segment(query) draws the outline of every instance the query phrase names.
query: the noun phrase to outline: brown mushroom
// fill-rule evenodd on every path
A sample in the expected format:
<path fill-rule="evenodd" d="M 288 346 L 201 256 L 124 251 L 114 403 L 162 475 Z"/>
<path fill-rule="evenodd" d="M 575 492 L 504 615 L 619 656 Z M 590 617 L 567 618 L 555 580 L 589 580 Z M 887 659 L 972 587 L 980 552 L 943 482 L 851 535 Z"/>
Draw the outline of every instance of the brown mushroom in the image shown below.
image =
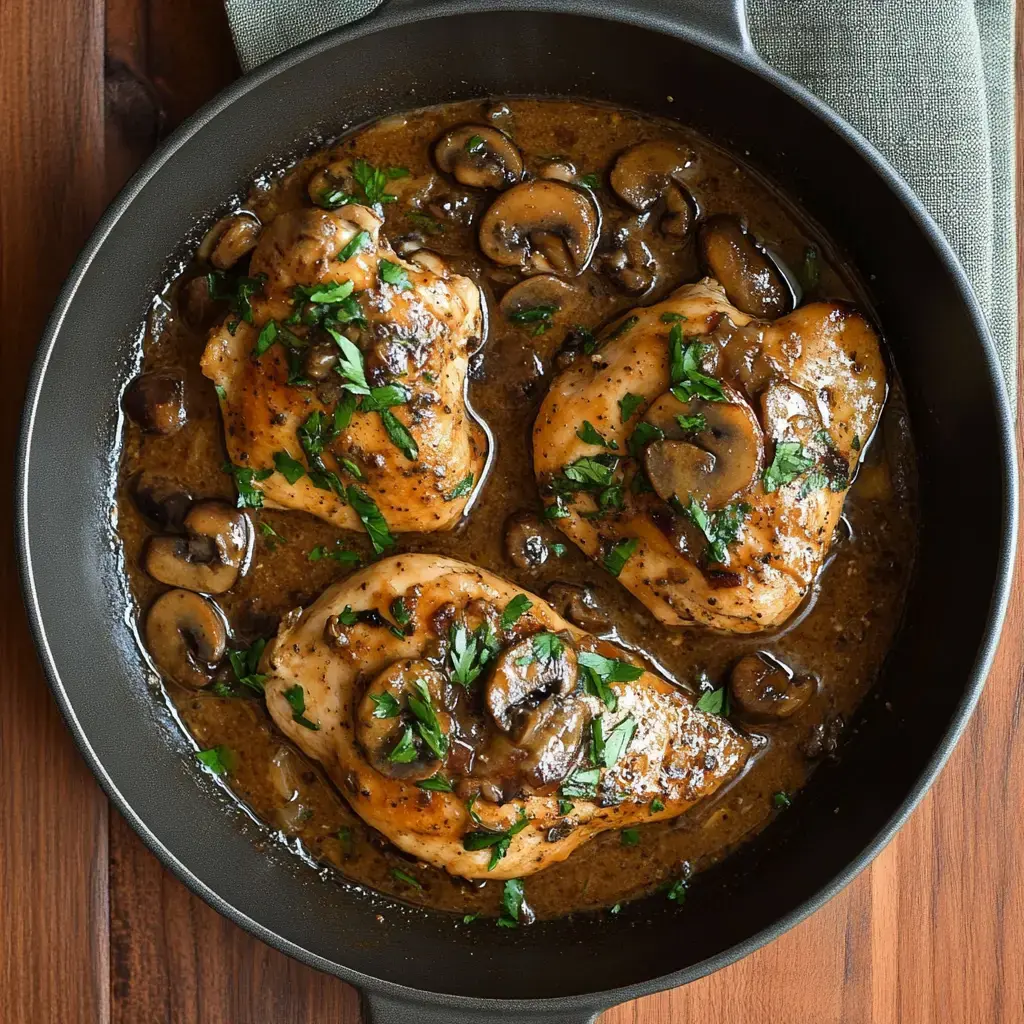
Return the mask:
<path fill-rule="evenodd" d="M 567 777 L 578 758 L 589 716 L 585 702 L 575 694 L 564 698 L 547 700 L 525 715 L 516 742 L 517 749 L 526 755 L 517 764 L 518 775 L 531 785 L 540 788 L 559 783 Z"/>
<path fill-rule="evenodd" d="M 792 297 L 782 276 L 769 257 L 734 216 L 722 214 L 711 217 L 702 227 L 700 237 L 703 259 L 710 273 L 723 286 L 730 301 L 742 311 L 758 318 L 772 320 L 781 317 L 792 308 Z"/>
<path fill-rule="evenodd" d="M 682 403 L 670 393 L 661 396 L 645 413 L 644 420 L 659 429 L 664 436 L 648 445 L 643 456 L 647 474 L 656 492 L 665 501 L 677 498 L 685 504 L 691 496 L 711 510 L 722 508 L 753 485 L 763 466 L 764 442 L 762 430 L 750 406 L 733 389 L 723 386 L 727 401 L 714 402 L 694 397 Z"/>
<path fill-rule="evenodd" d="M 552 157 L 543 160 L 537 171 L 538 177 L 543 179 L 570 183 L 576 180 L 577 174 L 575 165 L 566 158 Z"/>
<path fill-rule="evenodd" d="M 466 124 L 449 130 L 435 145 L 434 158 L 439 169 L 454 176 L 459 183 L 470 187 L 500 189 L 506 188 L 521 180 L 523 169 L 522 155 L 513 141 L 498 128 L 481 124 Z"/>
<path fill-rule="evenodd" d="M 409 262 L 442 278 L 448 278 L 448 265 L 442 256 L 432 250 L 421 247 L 411 252 L 408 257 Z"/>
<path fill-rule="evenodd" d="M 306 348 L 302 358 L 302 371 L 304 376 L 310 380 L 321 382 L 330 379 L 338 362 L 339 354 L 339 347 L 334 342 L 318 341 Z"/>
<path fill-rule="evenodd" d="M 524 715 L 551 697 L 565 696 L 575 690 L 578 668 L 575 650 L 557 636 L 543 634 L 549 639 L 545 654 L 539 650 L 538 634 L 534 634 L 506 649 L 498 658 L 486 688 L 485 701 L 489 712 L 500 730 L 517 738 L 524 725 Z"/>
<path fill-rule="evenodd" d="M 198 330 L 210 327 L 222 307 L 210 294 L 208 278 L 206 274 L 201 274 L 180 285 L 178 289 L 178 306 L 185 321 L 189 327 Z"/>
<path fill-rule="evenodd" d="M 147 546 L 144 564 L 146 571 L 154 578 L 166 584 L 201 593 L 219 594 L 228 591 L 236 582 L 252 543 L 252 529 L 248 518 L 244 513 L 218 501 L 205 501 L 195 505 L 184 519 L 185 537 L 165 536 L 152 538 Z"/>
<path fill-rule="evenodd" d="M 730 678 L 730 691 L 734 704 L 748 717 L 759 720 L 781 719 L 790 717 L 804 706 L 816 690 L 816 679 L 809 675 L 795 676 L 780 664 L 761 654 L 744 655 L 733 667 Z"/>
<path fill-rule="evenodd" d="M 391 778 L 415 781 L 430 777 L 443 766 L 450 747 L 451 718 L 444 709 L 445 681 L 440 672 L 424 659 L 403 659 L 392 664 L 370 682 L 358 707 L 356 715 L 356 735 L 369 763 L 379 773 Z"/>
<path fill-rule="evenodd" d="M 176 533 L 182 530 L 185 517 L 192 503 L 192 495 L 172 481 L 142 470 L 132 481 L 130 489 L 135 505 L 144 516 L 165 531 Z"/>
<path fill-rule="evenodd" d="M 642 239 L 628 235 L 623 244 L 606 255 L 601 260 L 601 268 L 614 282 L 620 290 L 632 296 L 639 297 L 649 292 L 655 283 L 656 261 L 651 251 Z"/>
<path fill-rule="evenodd" d="M 760 398 L 761 412 L 765 433 L 775 441 L 794 440 L 806 443 L 812 439 L 813 435 L 822 429 L 822 421 L 813 397 L 807 392 L 788 381 L 777 379 L 770 382 Z"/>
<path fill-rule="evenodd" d="M 546 589 L 544 596 L 548 603 L 562 616 L 585 631 L 596 634 L 602 633 L 610 628 L 611 621 L 608 615 L 599 605 L 589 588 L 579 585 L 560 582 L 555 582 Z"/>
<path fill-rule="evenodd" d="M 592 258 L 599 231 L 599 213 L 591 198 L 582 190 L 559 182 L 537 180 L 515 186 L 499 196 L 486 212 L 480 223 L 479 238 L 481 249 L 493 261 L 504 266 L 519 266 L 528 271 L 558 274 L 563 277 L 577 276 L 584 271 Z"/>
<path fill-rule="evenodd" d="M 199 259 L 207 259 L 216 269 L 227 270 L 253 250 L 257 244 L 262 227 L 260 221 L 249 212 L 240 212 L 220 219 L 207 233 L 197 252 Z"/>
<path fill-rule="evenodd" d="M 535 335 L 544 333 L 553 322 L 558 313 L 571 303 L 575 295 L 573 287 L 558 277 L 548 274 L 539 274 L 527 278 L 510 288 L 501 299 L 499 307 L 506 318 L 517 325 L 530 329 Z"/>
<path fill-rule="evenodd" d="M 695 175 L 696 155 L 685 145 L 667 140 L 653 140 L 630 147 L 618 157 L 609 177 L 611 188 L 624 202 L 637 211 L 645 211 L 664 198 L 665 212 L 659 223 L 660 230 L 666 235 L 683 238 L 689 231 L 694 219 L 693 201 L 683 183 Z"/>
<path fill-rule="evenodd" d="M 538 517 L 528 512 L 517 512 L 508 519 L 505 528 L 505 548 L 508 559 L 518 568 L 526 570 L 534 569 L 544 564 L 550 555 L 546 533 Z"/>
<path fill-rule="evenodd" d="M 214 603 L 188 590 L 175 589 L 162 594 L 151 607 L 145 623 L 145 637 L 147 648 L 156 666 L 166 677 L 183 686 L 198 689 L 210 684 L 214 667 L 225 655 L 227 631 L 222 614 Z"/>
<path fill-rule="evenodd" d="M 173 434 L 186 423 L 184 381 L 178 373 L 171 371 L 154 371 L 141 374 L 132 380 L 126 388 L 123 398 L 123 407 L 126 414 L 146 432 L 167 435 Z"/>

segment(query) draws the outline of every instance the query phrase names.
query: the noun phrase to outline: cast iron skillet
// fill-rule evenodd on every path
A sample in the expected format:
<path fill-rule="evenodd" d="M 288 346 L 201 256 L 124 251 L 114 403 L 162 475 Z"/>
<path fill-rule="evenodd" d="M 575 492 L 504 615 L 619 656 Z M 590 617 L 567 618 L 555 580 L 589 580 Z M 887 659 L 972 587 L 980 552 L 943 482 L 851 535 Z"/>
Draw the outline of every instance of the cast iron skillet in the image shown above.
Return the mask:
<path fill-rule="evenodd" d="M 814 99 L 761 64 L 748 47 L 739 0 L 621 0 L 595 5 L 579 1 L 395 0 L 368 20 L 290 52 L 235 84 L 176 133 L 126 188 L 104 217 L 68 280 L 45 336 L 27 395 L 16 516 L 25 595 L 39 650 L 54 692 L 84 755 L 112 800 L 161 860 L 210 904 L 270 944 L 361 987 L 375 1021 L 586 1020 L 616 1002 L 693 980 L 752 951 L 798 922 L 844 886 L 888 841 L 938 773 L 979 696 L 1004 612 L 1015 534 L 1016 489 L 1010 416 L 992 346 L 970 289 L 950 250 L 915 198 L 861 138 Z M 656 898 L 611 917 L 553 922 L 513 932 L 403 908 L 374 894 L 323 879 L 285 849 L 257 849 L 259 830 L 196 765 L 179 730 L 146 677 L 130 628 L 110 528 L 110 452 L 116 435 L 119 393 L 139 357 L 136 329 L 174 253 L 196 223 L 276 158 L 316 138 L 389 112 L 477 94 L 577 94 L 678 118 L 747 157 L 826 227 L 870 282 L 876 310 L 906 385 L 920 459 L 922 510 L 919 565 L 903 628 L 879 688 L 837 768 L 826 768 L 765 837 L 696 882 L 682 911 Z"/>

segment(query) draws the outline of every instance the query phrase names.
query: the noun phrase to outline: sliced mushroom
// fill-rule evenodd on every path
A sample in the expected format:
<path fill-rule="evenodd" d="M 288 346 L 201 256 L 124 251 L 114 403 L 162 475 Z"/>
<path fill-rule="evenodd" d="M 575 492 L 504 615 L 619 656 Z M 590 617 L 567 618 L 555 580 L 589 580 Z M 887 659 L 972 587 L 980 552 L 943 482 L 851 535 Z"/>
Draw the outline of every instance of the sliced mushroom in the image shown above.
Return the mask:
<path fill-rule="evenodd" d="M 689 231 L 694 219 L 694 204 L 683 182 L 695 175 L 696 155 L 685 145 L 667 140 L 653 140 L 633 146 L 618 157 L 609 177 L 611 188 L 623 201 L 637 211 L 649 210 L 660 198 L 665 200 L 665 212 L 659 223 L 660 230 L 666 235 L 683 238 Z"/>
<path fill-rule="evenodd" d="M 730 691 L 734 702 L 740 710 L 749 717 L 761 720 L 789 718 L 804 706 L 816 690 L 816 679 L 811 675 L 794 676 L 779 664 L 759 654 L 753 654 L 742 657 L 732 669 L 730 680 Z"/>
<path fill-rule="evenodd" d="M 434 158 L 439 169 L 452 175 L 462 184 L 470 187 L 500 189 L 506 188 L 521 180 L 523 171 L 522 155 L 513 141 L 497 127 L 480 124 L 467 124 L 449 130 L 435 145 Z"/>
<path fill-rule="evenodd" d="M 442 767 L 449 748 L 452 725 L 451 717 L 444 709 L 445 679 L 426 659 L 404 659 L 392 664 L 370 682 L 358 707 L 356 717 L 356 735 L 369 763 L 379 773 L 391 778 L 415 781 L 430 777 Z M 442 739 L 440 745 L 445 757 L 440 757 L 423 738 L 423 723 L 410 708 L 409 698 L 423 703 L 423 687 L 428 694 Z M 413 760 L 406 760 L 401 751 L 409 749 L 411 743 Z"/>
<path fill-rule="evenodd" d="M 570 305 L 575 295 L 573 287 L 558 277 L 550 274 L 540 274 L 526 278 L 508 290 L 500 301 L 500 309 L 506 318 L 518 325 L 533 329 L 534 334 L 543 333 L 561 310 Z"/>
<path fill-rule="evenodd" d="M 561 181 L 567 183 L 573 182 L 577 176 L 575 165 L 567 159 L 554 157 L 544 160 L 538 170 L 538 177 L 547 180 Z"/>
<path fill-rule="evenodd" d="M 489 208 L 480 222 L 479 238 L 481 249 L 492 261 L 505 266 L 519 266 L 531 272 L 554 273 L 566 277 L 576 276 L 584 271 L 592 258 L 599 231 L 599 213 L 590 197 L 581 190 L 558 182 L 538 180 L 515 186 L 502 194 Z"/>
<path fill-rule="evenodd" d="M 222 306 L 210 295 L 208 278 L 206 274 L 201 274 L 190 279 L 178 289 L 178 302 L 179 308 L 188 326 L 196 330 L 205 329 L 211 326 L 216 316 L 222 310 Z"/>
<path fill-rule="evenodd" d="M 566 643 L 560 641 L 558 653 L 549 657 L 536 657 L 534 635 L 507 648 L 498 658 L 486 689 L 485 701 L 491 716 L 501 731 L 517 739 L 526 725 L 525 715 L 549 698 L 567 695 L 575 689 L 578 669 L 575 651 Z"/>
<path fill-rule="evenodd" d="M 430 249 L 420 248 L 412 252 L 408 258 L 411 263 L 440 277 L 448 278 L 448 266 L 443 257 Z"/>
<path fill-rule="evenodd" d="M 321 382 L 330 379 L 338 362 L 339 354 L 338 346 L 334 342 L 320 341 L 309 346 L 303 354 L 302 371 L 304 376 L 310 380 Z"/>
<path fill-rule="evenodd" d="M 170 371 L 154 371 L 141 374 L 128 384 L 124 394 L 123 405 L 125 413 L 146 432 L 164 435 L 174 434 L 186 423 L 184 381 L 178 373 Z"/>
<path fill-rule="evenodd" d="M 711 217 L 702 227 L 700 236 L 703 259 L 709 271 L 723 286 L 729 299 L 736 307 L 752 316 L 772 320 L 781 317 L 792 308 L 792 297 L 782 277 L 768 256 L 734 216 L 721 214 Z"/>
<path fill-rule="evenodd" d="M 544 528 L 538 517 L 528 512 L 518 512 L 508 519 L 505 529 L 505 550 L 510 561 L 519 568 L 526 570 L 535 569 L 546 562 L 550 553 Z"/>
<path fill-rule="evenodd" d="M 637 297 L 644 295 L 652 288 L 655 282 L 656 262 L 652 253 L 642 239 L 628 235 L 623 245 L 603 257 L 601 261 L 601 269 L 614 281 L 618 288 L 627 294 Z"/>
<path fill-rule="evenodd" d="M 185 537 L 166 536 L 152 538 L 147 547 L 144 564 L 147 572 L 154 578 L 166 584 L 197 592 L 215 594 L 224 593 L 235 584 L 252 542 L 252 531 L 248 518 L 244 513 L 218 501 L 206 501 L 194 505 L 184 521 Z"/>
<path fill-rule="evenodd" d="M 197 594 L 187 590 L 175 589 L 162 594 L 151 607 L 146 620 L 145 635 L 147 648 L 157 667 L 166 677 L 183 686 L 199 689 L 210 683 L 214 666 L 225 656 L 227 632 L 223 617 L 216 605 Z"/>
<path fill-rule="evenodd" d="M 796 440 L 804 443 L 809 442 L 815 433 L 822 429 L 822 421 L 813 397 L 807 392 L 788 381 L 777 379 L 771 382 L 762 394 L 760 400 L 762 417 L 765 433 L 775 441 Z"/>
<path fill-rule="evenodd" d="M 663 500 L 670 501 L 674 495 L 685 504 L 691 495 L 711 510 L 722 508 L 753 485 L 763 466 L 764 442 L 762 430 L 750 406 L 733 389 L 724 387 L 728 402 L 712 402 L 697 398 L 681 403 L 670 392 L 662 396 L 645 412 L 644 419 L 661 430 L 665 437 L 649 445 L 644 453 L 645 468 L 652 485 Z"/>
<path fill-rule="evenodd" d="M 589 588 L 583 586 L 561 582 L 556 582 L 549 586 L 545 592 L 545 599 L 558 613 L 580 628 L 590 633 L 599 634 L 610 628 L 611 621 L 608 615 L 599 605 Z"/>
<path fill-rule="evenodd" d="M 547 700 L 525 715 L 516 743 L 518 750 L 527 754 L 517 764 L 518 774 L 534 787 L 543 788 L 559 783 L 566 778 L 578 759 L 589 715 L 585 702 L 575 694 L 564 698 Z"/>
<path fill-rule="evenodd" d="M 131 485 L 131 493 L 136 506 L 143 515 L 165 531 L 177 533 L 182 530 L 185 517 L 192 503 L 192 496 L 173 481 L 143 471 L 134 478 Z"/>
<path fill-rule="evenodd" d="M 221 218 L 207 233 L 197 252 L 199 259 L 208 259 L 213 266 L 221 270 L 227 270 L 253 250 L 257 244 L 262 227 L 260 222 L 252 213 L 242 212 Z"/>

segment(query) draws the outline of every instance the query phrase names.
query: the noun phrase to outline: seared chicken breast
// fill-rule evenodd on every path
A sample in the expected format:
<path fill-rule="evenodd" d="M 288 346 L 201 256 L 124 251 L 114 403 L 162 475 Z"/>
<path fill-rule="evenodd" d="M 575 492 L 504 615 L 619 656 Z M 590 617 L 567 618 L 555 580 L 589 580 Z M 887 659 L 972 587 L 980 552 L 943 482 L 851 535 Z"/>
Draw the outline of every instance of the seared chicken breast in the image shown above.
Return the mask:
<path fill-rule="evenodd" d="M 581 357 L 553 381 L 534 426 L 534 467 L 546 504 L 546 515 L 587 554 L 604 565 L 665 624 L 698 624 L 735 632 L 754 632 L 784 623 L 811 588 L 828 551 L 860 451 L 876 426 L 886 392 L 885 370 L 876 333 L 863 316 L 844 303 L 812 302 L 773 322 L 757 321 L 732 306 L 715 280 L 709 279 L 677 289 L 665 302 L 639 309 L 608 327 L 592 355 Z"/>
<path fill-rule="evenodd" d="M 481 474 L 487 448 L 484 433 L 466 409 L 464 391 L 469 352 L 482 341 L 483 319 L 478 288 L 466 278 L 449 273 L 439 257 L 422 253 L 419 264 L 400 259 L 380 236 L 381 220 L 371 208 L 352 204 L 333 210 L 307 208 L 281 213 L 263 228 L 251 260 L 247 308 L 237 309 L 212 331 L 202 361 L 202 370 L 218 387 L 228 452 L 244 487 L 260 491 L 267 507 L 305 510 L 342 528 L 368 530 L 378 551 L 386 547 L 391 532 L 444 530 L 457 523 Z"/>
<path fill-rule="evenodd" d="M 289 618 L 263 656 L 267 705 L 275 722 L 302 750 L 322 763 L 356 812 L 400 849 L 460 877 L 502 879 L 525 876 L 566 858 L 580 845 L 604 830 L 678 816 L 739 773 L 752 747 L 725 719 L 699 711 L 689 696 L 641 666 L 620 649 L 569 624 L 539 598 L 475 566 L 425 553 L 387 558 L 329 588 L 313 605 Z"/>

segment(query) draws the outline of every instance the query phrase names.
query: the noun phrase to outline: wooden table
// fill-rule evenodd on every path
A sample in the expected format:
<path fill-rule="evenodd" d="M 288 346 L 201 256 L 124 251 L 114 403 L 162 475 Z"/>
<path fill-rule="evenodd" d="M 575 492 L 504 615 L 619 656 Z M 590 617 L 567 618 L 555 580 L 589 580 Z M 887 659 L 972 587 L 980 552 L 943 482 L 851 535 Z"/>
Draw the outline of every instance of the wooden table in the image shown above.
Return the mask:
<path fill-rule="evenodd" d="M 72 745 L 39 669 L 22 612 L 11 535 L 11 502 L 0 501 L 0 800 L 0 1021 L 15 1024 L 97 1022 L 357 1023 L 360 1009 L 353 989 L 274 952 L 210 910 L 161 867 L 109 805 Z M 946 770 L 905 828 L 867 871 L 811 919 L 744 961 L 692 985 L 611 1010 L 604 1024 L 683 1022 L 811 1024 L 918 1022 L 1013 1024 L 1024 1020 L 1024 738 L 1019 727 L 1024 691 L 1024 593 L 1018 591 L 1011 604 L 1003 641 L 981 704 Z M 23 386 L 43 322 L 71 261 L 109 199 L 161 136 L 239 73 L 219 0 L 0 0 L 0 361 L 13 386 L 0 410 L 4 467 L 11 471 Z"/>

